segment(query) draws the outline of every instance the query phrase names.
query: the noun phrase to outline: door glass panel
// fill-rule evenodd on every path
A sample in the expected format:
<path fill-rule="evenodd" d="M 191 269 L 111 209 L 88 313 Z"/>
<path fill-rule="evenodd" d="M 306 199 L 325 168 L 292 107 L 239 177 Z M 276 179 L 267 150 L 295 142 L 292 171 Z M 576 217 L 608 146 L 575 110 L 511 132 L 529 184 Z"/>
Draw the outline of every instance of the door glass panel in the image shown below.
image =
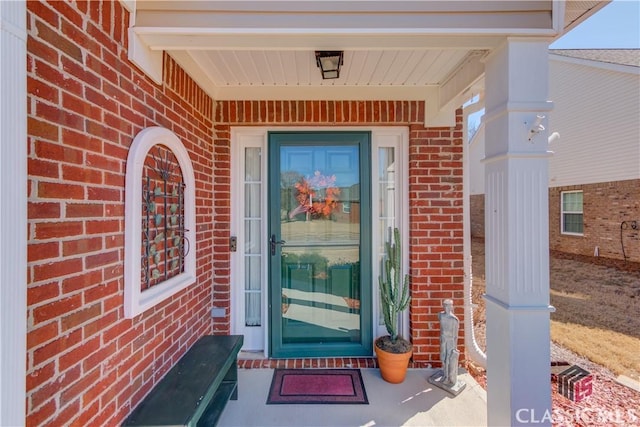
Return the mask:
<path fill-rule="evenodd" d="M 370 355 L 372 347 L 371 312 L 371 216 L 366 214 L 371 211 L 370 132 L 325 132 L 311 133 L 275 132 L 270 134 L 269 234 L 270 266 L 270 356 L 276 357 L 353 356 Z"/>
<path fill-rule="evenodd" d="M 377 202 L 379 205 L 379 225 L 377 229 L 379 246 L 377 248 L 376 261 L 380 267 L 385 254 L 385 248 L 384 243 L 389 240 L 388 229 L 395 227 L 396 221 L 395 215 L 396 209 L 396 184 L 395 161 L 395 150 L 391 147 L 384 147 L 378 149 L 378 164 L 377 177 L 379 188 L 379 199 Z M 384 319 L 381 308 L 379 309 L 378 324 L 384 326 Z"/>
<path fill-rule="evenodd" d="M 245 274 L 244 278 L 245 300 L 245 326 L 261 326 L 261 306 L 263 267 L 261 260 L 262 242 L 262 200 L 261 196 L 263 187 L 261 173 L 261 149 L 256 147 L 245 148 L 244 183 L 245 194 L 244 213 L 244 249 L 244 260 Z"/>
<path fill-rule="evenodd" d="M 282 246 L 281 259 L 282 325 L 281 336 L 283 344 L 300 343 L 360 342 L 360 227 L 359 208 L 360 164 L 359 146 L 283 146 L 280 152 L 281 178 L 281 239 L 287 242 Z"/>
<path fill-rule="evenodd" d="M 245 181 L 250 182 L 257 182 L 261 181 L 261 149 L 256 147 L 245 148 Z"/>
<path fill-rule="evenodd" d="M 261 221 L 253 219 L 245 219 L 245 252 L 248 254 L 256 254 L 260 253 L 261 247 Z"/>
<path fill-rule="evenodd" d="M 260 219 L 260 206 L 259 202 L 261 198 L 261 183 L 245 183 L 245 213 L 246 217 L 251 218 Z"/>

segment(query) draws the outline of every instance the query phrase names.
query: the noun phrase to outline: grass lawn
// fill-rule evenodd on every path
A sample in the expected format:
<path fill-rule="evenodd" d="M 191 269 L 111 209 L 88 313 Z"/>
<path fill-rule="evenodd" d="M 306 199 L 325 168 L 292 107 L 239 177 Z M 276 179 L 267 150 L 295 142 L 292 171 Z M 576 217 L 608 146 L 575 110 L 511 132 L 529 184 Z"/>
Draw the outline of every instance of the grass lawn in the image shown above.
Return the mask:
<path fill-rule="evenodd" d="M 608 369 L 617 375 L 622 374 L 632 378 L 640 378 L 640 271 L 636 270 L 625 271 L 619 268 L 603 266 L 577 260 L 552 257 L 550 261 L 550 285 L 551 303 L 557 310 L 551 314 L 551 337 L 554 342 Z M 479 305 L 474 312 L 478 344 L 484 349 L 484 300 L 480 297 L 485 291 L 484 258 L 484 242 L 472 240 L 473 268 L 473 301 Z"/>

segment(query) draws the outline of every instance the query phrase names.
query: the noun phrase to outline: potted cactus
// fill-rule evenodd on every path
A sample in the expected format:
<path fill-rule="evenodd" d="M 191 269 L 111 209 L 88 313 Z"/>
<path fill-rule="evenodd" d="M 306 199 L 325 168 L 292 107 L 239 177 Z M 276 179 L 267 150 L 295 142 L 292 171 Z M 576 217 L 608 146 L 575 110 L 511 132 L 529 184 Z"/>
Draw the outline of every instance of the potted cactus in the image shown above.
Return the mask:
<path fill-rule="evenodd" d="M 386 251 L 386 257 L 383 262 L 383 268 L 379 277 L 379 283 L 381 304 L 384 320 L 388 335 L 382 336 L 376 339 L 374 347 L 377 357 L 382 378 L 391 383 L 399 383 L 404 381 L 409 360 L 412 354 L 412 346 L 410 342 L 398 335 L 398 320 L 400 315 L 408 306 L 410 300 L 408 275 L 402 275 L 402 253 L 399 229 L 394 227 L 392 236 L 389 241 L 385 243 Z"/>

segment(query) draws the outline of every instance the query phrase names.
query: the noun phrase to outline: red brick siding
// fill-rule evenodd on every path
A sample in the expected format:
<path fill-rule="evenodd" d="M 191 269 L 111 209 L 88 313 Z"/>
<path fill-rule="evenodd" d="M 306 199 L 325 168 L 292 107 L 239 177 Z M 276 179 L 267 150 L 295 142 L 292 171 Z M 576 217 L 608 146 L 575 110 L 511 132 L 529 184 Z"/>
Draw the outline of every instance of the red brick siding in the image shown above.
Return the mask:
<path fill-rule="evenodd" d="M 554 187 L 549 190 L 550 232 L 550 249 L 563 252 L 592 257 L 597 245 L 600 257 L 622 260 L 623 255 L 620 237 L 621 225 L 623 221 L 636 221 L 640 229 L 640 179 L 562 187 Z M 560 215 L 561 191 L 583 190 L 583 217 L 584 225 L 583 236 L 563 235 L 560 231 Z M 623 230 L 624 248 L 628 261 L 640 262 L 640 230 L 634 230 L 629 227 Z"/>
<path fill-rule="evenodd" d="M 214 278 L 216 303 L 227 301 L 225 307 L 229 310 L 229 255 L 228 244 L 230 225 L 230 126 L 272 125 L 296 125 L 319 126 L 356 125 L 360 126 L 403 125 L 409 127 L 410 271 L 412 281 L 410 317 L 412 339 L 414 344 L 414 365 L 439 364 L 438 312 L 442 310 L 442 299 L 452 298 L 457 309 L 456 313 L 463 325 L 463 252 L 462 185 L 462 116 L 459 110 L 455 128 L 424 128 L 424 102 L 390 101 L 222 101 L 217 104 L 215 116 L 215 174 L 214 183 L 216 219 L 214 256 L 216 265 Z M 228 318 L 215 326 L 216 330 L 228 331 Z M 462 344 L 463 331 L 461 327 L 459 340 Z"/>
<path fill-rule="evenodd" d="M 462 290 L 461 115 L 455 128 L 425 129 L 421 124 L 425 104 L 414 102 L 275 102 L 224 101 L 215 106 L 216 121 L 212 121 L 215 105 L 167 55 L 164 59 L 164 84 L 158 87 L 126 59 L 128 14 L 117 1 L 74 2 L 28 2 L 28 135 L 29 197 L 28 332 L 26 418 L 27 425 L 117 425 L 202 333 L 229 333 L 229 309 L 225 319 L 214 324 L 208 315 L 212 297 L 216 305 L 229 308 L 230 125 L 278 124 L 330 125 L 410 125 L 411 273 L 413 278 L 411 323 L 416 349 L 415 364 L 438 363 L 437 316 L 443 298 L 453 297 L 462 319 Z M 196 175 L 197 257 L 197 284 L 132 320 L 123 318 L 124 196 L 125 161 L 131 141 L 142 128 L 155 125 L 164 126 L 176 133 L 189 152 Z"/>
<path fill-rule="evenodd" d="M 128 12 L 116 1 L 52 2 L 28 2 L 28 40 L 27 44 L 28 110 L 28 329 L 26 425 L 117 425 L 198 337 L 213 330 L 210 316 L 214 222 L 212 138 L 213 101 L 168 57 L 164 58 L 165 84 L 157 86 L 127 60 Z M 197 192 L 197 283 L 131 321 L 123 317 L 124 195 L 126 160 L 130 144 L 140 129 L 156 125 L 167 127 L 179 137 L 189 152 L 195 172 Z"/>
<path fill-rule="evenodd" d="M 549 242 L 551 250 L 571 254 L 593 259 L 595 248 L 598 247 L 600 257 L 617 261 L 624 260 L 620 233 L 622 223 L 627 221 L 627 226 L 622 229 L 622 237 L 627 260 L 636 263 L 640 262 L 640 180 L 631 180 L 549 188 Z M 561 206 L 561 192 L 575 190 L 583 190 L 583 215 L 584 227 L 582 236 L 562 234 L 560 218 Z M 472 237 L 484 237 L 484 195 L 474 195 L 470 197 L 471 213 L 470 211 Z M 639 229 L 633 230 L 630 226 L 630 221 L 636 221 Z"/>
<path fill-rule="evenodd" d="M 470 226 L 471 238 L 485 238 L 485 221 L 484 198 L 483 193 L 478 195 L 470 195 L 470 219 L 471 223 Z"/>

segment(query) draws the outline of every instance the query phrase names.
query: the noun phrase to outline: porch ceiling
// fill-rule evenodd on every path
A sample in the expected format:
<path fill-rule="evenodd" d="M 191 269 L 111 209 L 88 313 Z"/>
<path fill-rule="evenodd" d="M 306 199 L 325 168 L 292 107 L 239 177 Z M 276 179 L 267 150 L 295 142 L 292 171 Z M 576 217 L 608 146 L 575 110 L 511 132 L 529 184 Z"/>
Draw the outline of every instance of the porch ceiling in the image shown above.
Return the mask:
<path fill-rule="evenodd" d="M 130 34 L 130 58 L 158 82 L 162 82 L 161 51 L 167 51 L 213 99 L 391 99 L 431 100 L 430 110 L 438 112 L 459 101 L 460 95 L 481 90 L 483 69 L 482 58 L 509 36 L 545 37 L 551 40 L 566 28 L 577 24 L 608 2 L 535 0 L 507 1 L 399 1 L 373 0 L 311 1 L 307 0 L 257 1 L 159 1 L 134 0 L 127 2 L 135 11 Z M 314 50 L 344 50 L 344 63 L 339 80 L 323 80 L 315 63 Z"/>

